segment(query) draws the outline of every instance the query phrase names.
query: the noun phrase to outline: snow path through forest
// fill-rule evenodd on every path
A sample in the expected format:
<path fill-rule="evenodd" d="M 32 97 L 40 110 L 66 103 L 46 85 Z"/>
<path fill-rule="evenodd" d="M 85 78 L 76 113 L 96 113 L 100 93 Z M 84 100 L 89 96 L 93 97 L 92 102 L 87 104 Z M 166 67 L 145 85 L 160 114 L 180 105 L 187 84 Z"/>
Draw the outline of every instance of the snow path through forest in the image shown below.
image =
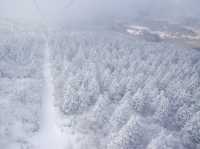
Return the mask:
<path fill-rule="evenodd" d="M 44 100 L 42 104 L 42 109 L 41 124 L 39 134 L 35 137 L 34 142 L 33 144 L 36 145 L 36 149 L 65 149 L 72 148 L 72 145 L 69 143 L 71 142 L 68 135 L 65 131 L 64 133 L 60 127 L 59 128 L 60 117 L 59 113 L 54 104 L 54 91 L 53 78 L 51 70 L 50 53 L 50 49 L 48 43 L 48 39 L 49 38 L 45 37 L 45 48 L 44 52 L 45 56 L 44 61 L 44 73 L 45 83 Z"/>

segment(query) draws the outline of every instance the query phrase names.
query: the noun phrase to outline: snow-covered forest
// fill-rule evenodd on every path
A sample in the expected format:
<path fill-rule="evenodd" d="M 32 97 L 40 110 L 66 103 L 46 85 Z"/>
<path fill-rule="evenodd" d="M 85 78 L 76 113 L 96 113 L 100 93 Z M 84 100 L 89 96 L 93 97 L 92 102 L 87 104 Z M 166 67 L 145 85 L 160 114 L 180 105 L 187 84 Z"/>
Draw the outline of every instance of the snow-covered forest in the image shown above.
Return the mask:
<path fill-rule="evenodd" d="M 45 21 L 37 23 L 1 18 L 0 23 L 0 149 L 200 149 L 200 31 L 200 21 L 198 17 L 181 18 L 175 23 L 167 17 L 165 21 L 144 18 L 140 19 L 136 18 L 127 20 L 127 16 L 105 23 L 103 18 L 100 22 L 79 24 L 74 27 L 62 23 L 62 28 L 56 28 L 48 26 Z"/>

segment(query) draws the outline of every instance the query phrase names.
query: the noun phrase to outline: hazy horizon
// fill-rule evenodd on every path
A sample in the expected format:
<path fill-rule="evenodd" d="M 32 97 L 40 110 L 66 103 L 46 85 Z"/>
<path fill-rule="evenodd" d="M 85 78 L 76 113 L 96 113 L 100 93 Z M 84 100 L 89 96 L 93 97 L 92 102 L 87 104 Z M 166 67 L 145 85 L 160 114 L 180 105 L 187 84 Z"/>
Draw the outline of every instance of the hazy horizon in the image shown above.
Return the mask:
<path fill-rule="evenodd" d="M 32 21 L 40 21 L 45 19 L 49 22 L 56 23 L 61 24 L 59 23 L 82 22 L 90 22 L 103 19 L 121 18 L 125 18 L 144 17 L 164 19 L 166 18 L 187 17 L 193 17 L 195 18 L 200 16 L 200 11 L 198 7 L 200 2 L 196 0 L 173 0 L 175 1 L 169 0 L 166 1 L 156 0 L 153 2 L 149 0 L 124 0 L 123 2 L 119 0 L 86 0 L 82 1 L 78 0 L 20 0 L 11 1 L 13 0 L 0 0 L 0 17 L 11 19 L 19 20 Z"/>

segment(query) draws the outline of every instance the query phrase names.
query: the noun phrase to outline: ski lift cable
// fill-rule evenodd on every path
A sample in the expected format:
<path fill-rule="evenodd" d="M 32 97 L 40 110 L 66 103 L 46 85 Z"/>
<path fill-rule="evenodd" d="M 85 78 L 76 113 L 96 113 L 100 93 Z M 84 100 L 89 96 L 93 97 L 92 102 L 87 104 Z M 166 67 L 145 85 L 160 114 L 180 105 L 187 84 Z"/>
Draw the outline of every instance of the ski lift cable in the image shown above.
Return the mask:
<path fill-rule="evenodd" d="M 49 39 L 48 34 L 48 29 L 49 31 L 48 23 L 48 19 L 47 14 L 44 13 L 44 10 L 43 12 L 38 4 L 37 0 L 32 0 L 32 1 L 35 6 L 35 7 L 37 10 L 42 20 L 41 19 L 42 24 L 46 27 L 47 31 L 46 34 L 44 31 L 43 37 L 44 35 L 44 39 L 48 42 L 48 37 Z M 69 2 L 63 6 L 63 8 L 59 10 L 63 10 L 70 7 L 71 5 L 72 7 L 72 3 L 73 4 L 75 0 L 69 0 Z"/>
<path fill-rule="evenodd" d="M 68 8 L 72 6 L 72 4 L 76 1 L 74 0 L 69 0 L 68 4 L 67 2 L 65 6 L 64 4 L 64 7 L 61 9 L 64 10 L 66 8 Z"/>
<path fill-rule="evenodd" d="M 42 21 L 44 25 L 48 23 L 47 22 L 46 18 L 40 8 L 37 2 L 37 0 L 33 0 L 33 2 L 35 6 L 35 7 L 37 10 L 39 14 L 42 19 Z"/>
<path fill-rule="evenodd" d="M 45 15 L 44 13 L 39 6 L 37 0 L 33 0 L 33 2 L 41 17 L 46 23 L 44 24 L 46 24 L 48 19 L 47 18 L 49 17 L 45 16 L 48 14 Z M 63 12 L 61 11 L 67 9 L 71 7 L 75 0 L 69 0 L 60 10 L 59 12 Z"/>

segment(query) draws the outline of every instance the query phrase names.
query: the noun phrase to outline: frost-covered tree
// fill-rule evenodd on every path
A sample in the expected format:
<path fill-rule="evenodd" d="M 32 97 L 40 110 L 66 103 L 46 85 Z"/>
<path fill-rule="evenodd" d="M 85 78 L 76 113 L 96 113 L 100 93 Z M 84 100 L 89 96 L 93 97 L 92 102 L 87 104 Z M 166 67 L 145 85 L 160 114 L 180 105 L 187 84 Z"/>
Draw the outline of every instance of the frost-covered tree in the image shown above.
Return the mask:
<path fill-rule="evenodd" d="M 152 141 L 148 144 L 147 149 L 184 149 L 184 147 L 181 142 L 178 136 L 174 136 L 174 135 L 169 133 L 168 131 L 168 133 L 164 131 L 162 131 L 157 137 L 152 139 Z"/>
<path fill-rule="evenodd" d="M 178 128 L 182 128 L 185 124 L 186 122 L 190 120 L 193 114 L 193 110 L 192 107 L 189 107 L 185 105 L 181 107 L 180 107 L 177 112 L 175 117 L 175 121 Z"/>
<path fill-rule="evenodd" d="M 165 98 L 164 92 L 161 92 L 159 96 L 158 98 L 157 96 L 157 107 L 154 115 L 154 119 L 161 125 L 166 128 L 170 128 L 171 125 L 173 120 L 172 114 L 173 116 L 173 112 L 171 108 L 172 108 L 170 101 L 166 96 Z"/>
<path fill-rule="evenodd" d="M 132 116 L 129 121 L 128 121 L 126 125 L 125 124 L 116 135 L 110 142 L 107 147 L 107 149 L 114 149 L 112 148 L 119 149 L 131 149 L 129 148 L 141 149 L 145 147 L 146 143 L 145 132 L 145 128 L 140 124 L 140 120 L 136 117 L 138 116 Z"/>
<path fill-rule="evenodd" d="M 123 125 L 125 125 L 134 112 L 133 107 L 132 109 L 131 101 L 133 97 L 132 96 L 130 92 L 127 92 L 122 99 L 122 100 L 116 108 L 109 121 L 108 128 L 111 133 L 120 130 Z"/>
<path fill-rule="evenodd" d="M 196 112 L 198 113 L 194 114 L 192 118 L 187 122 L 182 130 L 183 134 L 183 142 L 184 142 L 186 146 L 190 146 L 194 144 L 196 144 L 194 145 L 200 144 L 200 112 Z"/>
<path fill-rule="evenodd" d="M 103 128 L 106 123 L 108 123 L 110 116 L 113 112 L 113 105 L 111 101 L 111 100 L 108 95 L 104 94 L 105 95 L 100 95 L 92 110 L 88 116 L 89 121 L 91 121 L 91 124 L 94 129 L 99 129 Z"/>
<path fill-rule="evenodd" d="M 7 31 L 0 29 L 0 82 L 0 141 L 0 147 L 7 149 L 10 148 L 17 148 L 24 147 L 28 143 L 28 139 L 41 129 L 40 128 L 41 106 L 43 98 L 44 90 L 43 64 L 44 62 L 44 51 L 40 49 L 44 48 L 44 39 L 42 38 L 40 33 L 36 33 L 36 31 L 30 32 L 31 31 L 20 30 L 17 26 L 11 31 Z M 5 34 L 2 32 L 7 32 Z"/>

